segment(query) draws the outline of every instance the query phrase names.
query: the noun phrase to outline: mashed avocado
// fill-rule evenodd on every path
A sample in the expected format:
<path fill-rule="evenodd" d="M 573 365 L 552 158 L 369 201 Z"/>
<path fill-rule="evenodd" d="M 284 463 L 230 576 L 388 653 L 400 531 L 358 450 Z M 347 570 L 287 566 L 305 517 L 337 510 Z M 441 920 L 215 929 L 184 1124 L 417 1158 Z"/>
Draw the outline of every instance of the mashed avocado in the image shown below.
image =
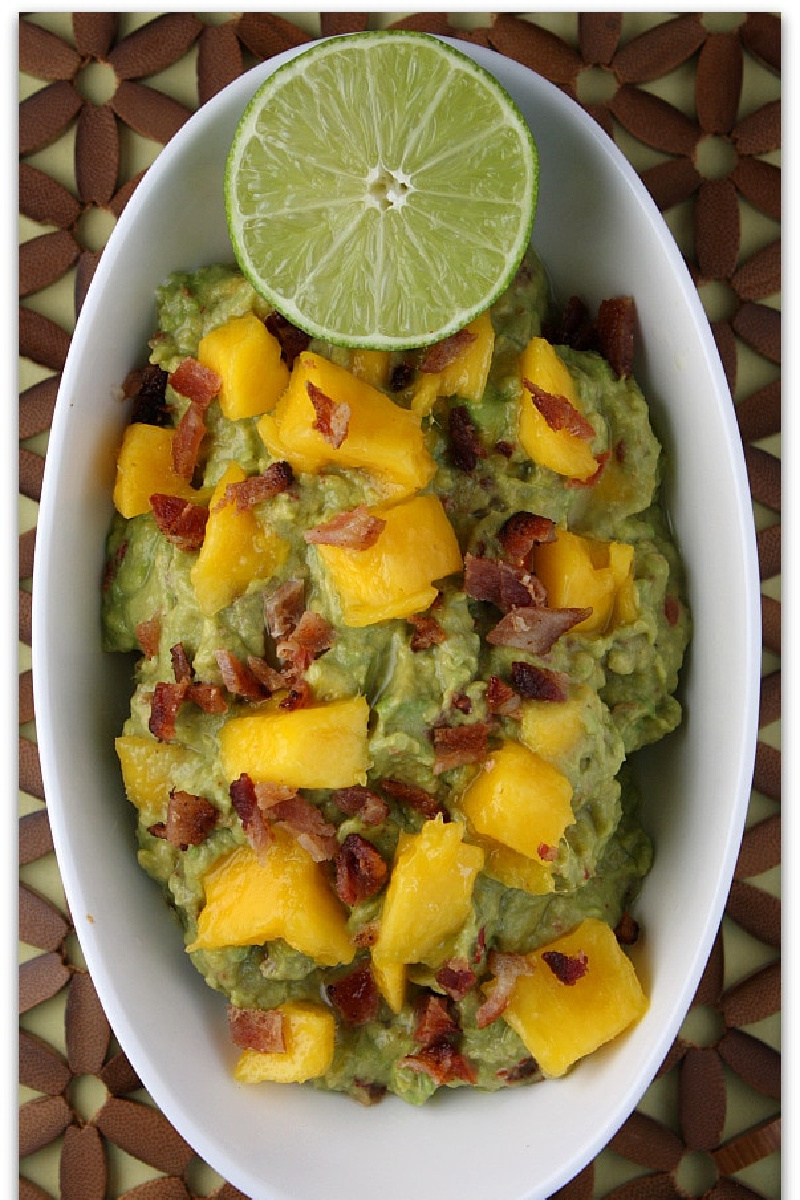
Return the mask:
<path fill-rule="evenodd" d="M 197 971 L 240 1012 L 278 1012 L 293 1041 L 276 1051 L 245 1037 L 240 1078 L 295 1078 L 369 1102 L 390 1091 L 418 1105 L 442 1086 L 506 1087 L 543 1076 L 523 1020 L 487 1019 L 486 1002 L 508 964 L 524 970 L 532 954 L 594 918 L 614 929 L 624 924 L 653 856 L 627 763 L 635 750 L 673 731 L 682 717 L 675 691 L 690 628 L 678 555 L 660 499 L 661 453 L 640 388 L 599 352 L 561 338 L 543 267 L 530 251 L 510 289 L 475 328 L 437 362 L 418 353 L 366 356 L 296 338 L 234 269 L 220 265 L 172 275 L 159 290 L 148 366 L 131 376 L 133 448 L 121 457 L 102 598 L 104 649 L 135 654 L 130 715 L 116 741 L 126 790 L 136 809 L 139 862 L 164 890 Z M 202 390 L 210 377 L 233 389 L 237 323 L 254 317 L 269 333 L 274 397 L 259 410 Z M 316 1068 L 273 1074 L 269 1062 L 302 1059 L 299 1030 L 330 1030 L 333 1041 Z M 203 434 L 183 475 L 162 436 L 188 428 L 187 412 Z M 593 457 L 597 470 L 583 479 L 550 465 L 555 444 Z M 266 369 L 240 361 L 240 378 L 258 383 Z M 299 412 L 311 397 L 316 420 L 298 433 Z M 540 405 L 527 417 L 536 434 L 523 439 L 523 404 Z M 387 442 L 380 398 L 398 429 Z M 188 384 L 178 374 L 188 363 L 203 368 Z M 263 491 L 227 486 L 269 479 Z M 547 634 L 541 616 L 569 623 Z"/>

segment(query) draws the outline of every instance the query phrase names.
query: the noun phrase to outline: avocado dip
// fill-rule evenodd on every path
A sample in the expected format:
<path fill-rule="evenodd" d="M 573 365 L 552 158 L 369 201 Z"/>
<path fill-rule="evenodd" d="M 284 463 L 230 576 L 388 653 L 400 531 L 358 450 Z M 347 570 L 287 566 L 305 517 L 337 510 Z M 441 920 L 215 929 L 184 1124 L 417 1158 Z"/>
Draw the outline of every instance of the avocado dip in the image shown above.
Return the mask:
<path fill-rule="evenodd" d="M 444 1086 L 498 1089 L 557 1075 L 641 1017 L 648 1004 L 626 950 L 639 934 L 632 908 L 654 851 L 643 826 L 629 759 L 679 725 L 678 676 L 691 630 L 679 557 L 661 500 L 662 452 L 631 368 L 632 301 L 618 297 L 590 315 L 578 299 L 557 308 L 543 266 L 531 249 L 506 294 L 466 330 L 422 353 L 357 352 L 311 341 L 266 307 L 235 267 L 216 265 L 171 275 L 158 291 L 149 359 L 124 382 L 131 416 L 119 454 L 102 592 L 103 649 L 133 655 L 131 711 L 116 741 L 125 790 L 135 809 L 139 864 L 162 888 L 199 975 L 226 997 L 237 1079 L 304 1083 L 373 1104 L 388 1092 L 419 1106 Z"/>

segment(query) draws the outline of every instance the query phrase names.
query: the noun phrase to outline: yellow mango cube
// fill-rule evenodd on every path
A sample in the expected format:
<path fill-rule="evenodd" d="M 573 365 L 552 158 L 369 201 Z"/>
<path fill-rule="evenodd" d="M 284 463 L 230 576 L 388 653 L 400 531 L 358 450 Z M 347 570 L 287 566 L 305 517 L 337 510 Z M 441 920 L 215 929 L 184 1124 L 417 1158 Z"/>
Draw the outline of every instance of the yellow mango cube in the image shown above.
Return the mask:
<path fill-rule="evenodd" d="M 272 841 L 260 857 L 248 844 L 238 847 L 211 868 L 204 878 L 205 903 L 199 914 L 196 939 L 187 947 L 189 951 L 218 949 L 230 946 L 259 945 L 280 938 L 321 965 L 330 966 L 352 962 L 355 950 L 347 930 L 347 914 L 331 887 L 323 867 L 287 832 L 274 826 Z"/>
<path fill-rule="evenodd" d="M 222 727 L 219 734 L 220 757 L 226 778 L 231 781 L 246 773 L 256 782 L 269 782 L 295 788 L 336 788 L 365 783 L 368 764 L 367 728 L 370 708 L 364 696 L 350 698 L 290 710 L 266 709 L 244 716 L 231 718 Z"/>
<path fill-rule="evenodd" d="M 533 968 L 532 974 L 520 977 L 515 984 L 503 1017 L 520 1037 L 545 1074 L 551 1077 L 561 1076 L 578 1060 L 617 1036 L 645 1014 L 648 1002 L 636 975 L 633 965 L 620 946 L 611 928 L 599 919 L 587 918 L 572 931 L 527 956 Z M 551 958 L 556 971 L 546 961 L 554 954 L 578 961 L 578 979 L 563 983 L 558 974 L 558 961 Z"/>
<path fill-rule="evenodd" d="M 289 371 L 281 356 L 280 344 L 254 312 L 232 318 L 200 339 L 197 357 L 200 363 L 216 372 L 222 381 L 218 399 L 223 416 L 233 420 L 259 415 L 272 410 L 288 384 Z"/>
<path fill-rule="evenodd" d="M 199 608 L 205 616 L 212 616 L 228 605 L 246 590 L 251 581 L 270 579 L 279 569 L 289 552 L 286 544 L 273 530 L 261 524 L 252 510 L 238 510 L 235 503 L 223 501 L 228 484 L 244 481 L 246 473 L 235 463 L 231 463 L 213 491 L 203 544 L 191 569 L 190 576 Z"/>
<path fill-rule="evenodd" d="M 571 689 L 567 700 L 560 702 L 537 700 L 524 700 L 520 710 L 520 740 L 529 749 L 551 764 L 557 765 L 579 741 L 585 730 L 584 710 L 589 689 L 581 685 Z"/>
<path fill-rule="evenodd" d="M 339 600 L 344 623 L 351 627 L 364 627 L 393 618 L 406 617 L 426 610 L 437 596 L 435 582 L 463 569 L 463 560 L 456 536 L 438 496 L 422 495 L 389 507 L 376 507 L 370 511 L 386 523 L 375 544 L 363 550 L 337 546 L 318 544 L 317 550 Z"/>
<path fill-rule="evenodd" d="M 249 1084 L 264 1082 L 301 1083 L 325 1074 L 333 1061 L 335 1034 L 335 1020 L 332 1012 L 321 1004 L 308 1001 L 287 1001 L 277 1007 L 283 1018 L 282 1024 L 285 1049 L 279 1052 L 264 1052 L 247 1048 L 241 1052 L 234 1069 L 234 1076 L 238 1082 Z"/>
<path fill-rule="evenodd" d="M 192 759 L 192 751 L 175 743 L 158 742 L 155 738 L 138 735 L 120 735 L 115 740 L 115 749 L 119 759 L 123 781 L 128 798 L 140 812 L 143 822 L 147 826 L 166 820 L 167 808 L 170 790 L 175 786 L 175 771 Z"/>
<path fill-rule="evenodd" d="M 628 543 L 607 542 L 581 536 L 566 530 L 557 530 L 554 541 L 533 548 L 533 570 L 546 588 L 549 607 L 592 607 L 591 615 L 573 628 L 576 632 L 603 633 L 626 619 L 636 619 L 636 602 L 633 581 L 634 547 Z M 616 601 L 621 589 L 623 594 L 618 607 Z"/>
<path fill-rule="evenodd" d="M 333 1059 L 335 1035 L 335 1021 L 332 1013 L 321 1004 L 302 1001 L 287 1001 L 277 1007 L 283 1017 L 284 1050 L 280 1052 L 264 1052 L 248 1049 L 243 1050 L 234 1069 L 234 1076 L 238 1082 L 252 1084 L 264 1082 L 301 1083 L 325 1074 Z"/>
<path fill-rule="evenodd" d="M 575 817 L 571 809 L 572 787 L 568 779 L 547 761 L 518 742 L 509 740 L 490 754 L 461 797 L 460 806 L 470 825 L 477 833 L 547 866 L 539 850 L 556 846 Z"/>
<path fill-rule="evenodd" d="M 388 385 L 390 374 L 391 360 L 389 351 L 361 349 L 351 351 L 350 370 L 355 377 L 368 383 L 376 388 L 382 388 Z"/>
<path fill-rule="evenodd" d="M 448 940 L 456 934 L 470 915 L 474 882 L 483 864 L 484 856 L 481 848 L 463 842 L 464 827 L 456 821 L 446 823 L 438 817 L 425 822 L 419 833 L 401 836 L 384 901 L 378 938 L 372 949 L 372 962 L 385 969 L 386 964 L 403 964 L 434 960 L 446 953 Z"/>
<path fill-rule="evenodd" d="M 150 497 L 157 492 L 177 497 L 196 503 L 205 503 L 209 495 L 208 489 L 195 489 L 174 471 L 172 447 L 175 429 L 135 422 L 126 427 L 117 460 L 113 497 L 115 508 L 126 519 L 152 511 Z"/>
<path fill-rule="evenodd" d="M 419 416 L 396 404 L 383 392 L 344 368 L 314 353 L 304 351 L 295 362 L 288 386 L 273 412 L 263 415 L 258 424 L 259 433 L 273 458 L 287 460 L 298 472 L 317 473 L 332 467 L 364 471 L 371 479 L 382 497 L 395 499 L 412 494 L 425 486 L 435 474 L 435 464 L 425 445 Z M 346 404 L 349 410 L 347 432 L 339 447 L 331 443 L 316 426 L 317 414 L 308 389 L 310 383 L 336 404 Z"/>
<path fill-rule="evenodd" d="M 597 470 L 598 465 L 591 450 L 589 442 L 566 429 L 553 429 L 536 407 L 528 389 L 522 385 L 518 418 L 518 430 L 520 441 L 525 451 L 533 461 L 561 475 L 580 480 L 588 480 Z M 520 363 L 521 379 L 526 380 L 553 395 L 563 397 L 580 413 L 576 391 L 569 371 L 552 346 L 544 338 L 534 337 L 528 344 L 522 354 Z"/>
<path fill-rule="evenodd" d="M 484 870 L 486 874 L 509 887 L 524 891 L 533 895 L 545 895 L 556 890 L 551 862 L 536 858 L 531 858 L 508 847 L 485 839 L 478 839 L 478 843 L 484 851 L 485 857 Z"/>
<path fill-rule="evenodd" d="M 458 396 L 474 403 L 480 402 L 486 387 L 494 349 L 495 336 L 489 312 L 485 312 L 465 327 L 476 336 L 452 363 L 439 372 L 420 372 L 415 382 L 411 406 L 422 417 L 430 412 L 437 398 L 442 397 Z"/>
<path fill-rule="evenodd" d="M 371 971 L 377 987 L 381 995 L 395 1014 L 400 1013 L 404 1004 L 407 969 L 404 963 L 376 962 L 373 956 L 371 964 Z"/>

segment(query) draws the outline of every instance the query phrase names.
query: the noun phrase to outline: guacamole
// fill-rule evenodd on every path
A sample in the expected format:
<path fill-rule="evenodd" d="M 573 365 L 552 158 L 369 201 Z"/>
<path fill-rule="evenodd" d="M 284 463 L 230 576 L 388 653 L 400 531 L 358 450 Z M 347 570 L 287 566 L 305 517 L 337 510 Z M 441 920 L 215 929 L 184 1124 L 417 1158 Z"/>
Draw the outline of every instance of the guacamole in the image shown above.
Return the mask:
<path fill-rule="evenodd" d="M 654 855 L 629 767 L 632 754 L 674 730 L 682 716 L 675 694 L 690 627 L 678 554 L 660 498 L 662 455 L 642 392 L 625 364 L 612 366 L 593 317 L 577 328 L 554 303 L 542 263 L 530 250 L 509 290 L 480 320 L 431 351 L 396 354 L 354 352 L 311 341 L 268 309 L 236 269 L 222 264 L 171 275 L 158 291 L 149 358 L 124 384 L 132 415 L 119 456 L 102 594 L 103 649 L 133 654 L 131 712 L 116 742 L 125 789 L 135 809 L 139 864 L 161 887 L 179 922 L 186 952 L 205 981 L 227 997 L 239 1079 L 302 1082 L 371 1103 L 389 1092 L 418 1105 L 446 1086 L 500 1089 L 559 1073 L 642 1014 L 646 1005 L 623 948 L 638 934 L 631 908 Z M 539 982 L 568 995 L 571 1029 L 536 1029 Z M 604 980 L 623 1023 L 601 1013 Z M 548 1042 L 579 1047 L 552 1058 Z"/>

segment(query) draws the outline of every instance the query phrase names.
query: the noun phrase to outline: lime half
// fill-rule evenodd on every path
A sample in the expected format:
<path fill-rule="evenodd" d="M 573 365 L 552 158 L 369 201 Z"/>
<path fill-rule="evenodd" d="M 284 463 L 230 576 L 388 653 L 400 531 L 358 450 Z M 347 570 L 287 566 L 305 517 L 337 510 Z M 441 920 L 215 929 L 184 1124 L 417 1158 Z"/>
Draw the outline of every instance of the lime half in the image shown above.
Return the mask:
<path fill-rule="evenodd" d="M 516 105 L 495 78 L 464 54 L 430 35 L 401 31 L 376 31 L 323 40 L 279 67 L 257 91 L 240 120 L 226 164 L 225 203 L 231 239 L 238 264 L 257 291 L 287 319 L 315 337 L 345 346 L 390 350 L 424 346 L 452 334 L 486 309 L 509 283 L 529 242 L 538 192 L 538 157 L 532 134 Z"/>

